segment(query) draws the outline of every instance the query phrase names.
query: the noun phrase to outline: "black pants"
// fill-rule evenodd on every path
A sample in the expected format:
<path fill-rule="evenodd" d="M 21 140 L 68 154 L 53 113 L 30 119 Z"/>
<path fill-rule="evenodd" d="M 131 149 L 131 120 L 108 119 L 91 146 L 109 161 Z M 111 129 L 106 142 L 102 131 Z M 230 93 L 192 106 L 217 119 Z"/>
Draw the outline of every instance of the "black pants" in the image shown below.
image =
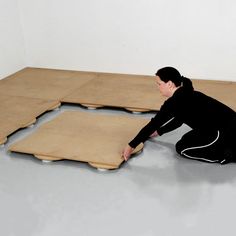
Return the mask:
<path fill-rule="evenodd" d="M 233 143 L 232 129 L 222 129 L 220 130 L 192 130 L 184 135 L 176 144 L 176 150 L 181 156 L 192 159 L 214 163 L 218 163 L 225 164 L 231 162 L 236 162 L 236 143 Z"/>

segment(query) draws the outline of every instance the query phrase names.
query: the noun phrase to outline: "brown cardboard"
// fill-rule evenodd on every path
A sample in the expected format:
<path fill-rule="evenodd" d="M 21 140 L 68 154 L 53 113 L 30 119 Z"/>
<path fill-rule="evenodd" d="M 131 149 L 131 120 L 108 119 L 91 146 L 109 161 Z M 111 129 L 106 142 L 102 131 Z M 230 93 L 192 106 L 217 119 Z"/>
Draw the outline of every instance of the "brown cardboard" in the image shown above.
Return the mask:
<path fill-rule="evenodd" d="M 193 80 L 192 79 L 195 90 L 198 90 L 206 94 L 207 95 L 212 97 L 218 100 L 232 108 L 232 109 L 236 111 L 236 82 L 226 81 L 206 80 Z"/>
<path fill-rule="evenodd" d="M 122 74 L 118 74 L 100 73 L 96 79 L 92 80 L 80 87 L 69 95 L 62 99 L 63 102 L 78 103 L 89 107 L 91 105 L 125 108 L 132 111 L 142 111 L 159 110 L 161 106 L 165 99 L 160 94 L 157 88 L 156 82 L 154 76 L 127 75 Z"/>
<path fill-rule="evenodd" d="M 12 75 L 0 81 L 0 94 L 15 96 L 20 96 L 32 98 L 37 98 L 49 100 L 56 100 L 59 102 L 65 96 L 69 94 L 79 87 L 97 76 L 97 74 L 92 72 L 81 72 L 60 70 L 46 69 L 30 68 L 26 68 L 17 73 Z"/>
<path fill-rule="evenodd" d="M 38 99 L 3 95 L 1 93 L 0 98 L 0 144 L 6 142 L 7 136 L 11 134 L 17 130 L 28 126 L 35 122 L 37 117 L 47 111 L 51 110 L 60 105 L 57 101 L 53 101 Z"/>
<path fill-rule="evenodd" d="M 47 160 L 58 160 L 65 159 L 86 162 L 98 168 L 117 169 L 124 160 L 121 156 L 122 151 L 125 146 L 148 121 L 148 120 L 135 117 L 125 116 L 95 114 L 87 112 L 68 111 L 63 113 L 51 121 L 44 124 L 34 133 L 22 140 L 10 146 L 9 150 L 16 152 L 28 153 L 33 155 L 40 159 Z M 141 144 L 136 151 L 143 149 Z"/>

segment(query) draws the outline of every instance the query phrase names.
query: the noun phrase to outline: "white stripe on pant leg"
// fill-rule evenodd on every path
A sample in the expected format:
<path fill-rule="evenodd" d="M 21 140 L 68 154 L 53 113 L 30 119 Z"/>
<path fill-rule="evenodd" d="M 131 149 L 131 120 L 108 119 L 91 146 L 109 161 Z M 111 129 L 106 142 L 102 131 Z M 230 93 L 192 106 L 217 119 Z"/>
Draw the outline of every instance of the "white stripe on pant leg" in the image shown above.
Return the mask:
<path fill-rule="evenodd" d="M 172 117 L 172 118 L 160 126 L 160 128 L 166 125 L 174 119 L 176 117 Z"/>
<path fill-rule="evenodd" d="M 190 156 L 184 153 L 186 151 L 195 149 L 199 149 L 207 147 L 213 144 L 219 139 L 220 133 L 221 132 L 217 131 L 217 135 L 216 139 L 212 142 L 206 145 L 194 147 L 187 148 L 181 151 L 181 154 L 189 158 L 193 159 L 202 160 L 210 162 L 216 162 L 220 160 L 211 160 L 203 158 Z"/>

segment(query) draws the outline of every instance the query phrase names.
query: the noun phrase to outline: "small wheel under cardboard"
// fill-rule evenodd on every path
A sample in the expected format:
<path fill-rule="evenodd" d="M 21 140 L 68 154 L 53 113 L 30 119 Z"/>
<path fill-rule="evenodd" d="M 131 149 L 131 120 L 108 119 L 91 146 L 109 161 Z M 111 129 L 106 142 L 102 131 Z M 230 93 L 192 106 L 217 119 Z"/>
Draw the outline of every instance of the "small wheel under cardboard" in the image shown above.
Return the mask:
<path fill-rule="evenodd" d="M 35 157 L 41 160 L 42 160 L 43 163 L 50 163 L 50 162 L 62 160 L 62 158 L 53 157 L 42 155 L 34 155 Z"/>
<path fill-rule="evenodd" d="M 149 112 L 151 110 L 149 109 L 136 108 L 132 108 L 126 107 L 125 109 L 132 112 L 132 113 L 136 113 L 136 114 L 145 112 Z"/>
<path fill-rule="evenodd" d="M 95 109 L 103 107 L 103 105 L 87 104 L 83 104 L 85 103 L 81 104 L 83 106 L 87 108 L 88 109 Z"/>
<path fill-rule="evenodd" d="M 96 168 L 100 171 L 104 171 L 108 170 L 117 169 L 119 166 L 110 165 L 92 162 L 88 162 L 89 166 L 90 164 L 91 166 Z"/>
<path fill-rule="evenodd" d="M 36 119 L 33 119 L 33 120 L 29 122 L 22 125 L 21 128 L 25 128 L 30 126 L 34 124 L 35 122 L 36 124 Z"/>

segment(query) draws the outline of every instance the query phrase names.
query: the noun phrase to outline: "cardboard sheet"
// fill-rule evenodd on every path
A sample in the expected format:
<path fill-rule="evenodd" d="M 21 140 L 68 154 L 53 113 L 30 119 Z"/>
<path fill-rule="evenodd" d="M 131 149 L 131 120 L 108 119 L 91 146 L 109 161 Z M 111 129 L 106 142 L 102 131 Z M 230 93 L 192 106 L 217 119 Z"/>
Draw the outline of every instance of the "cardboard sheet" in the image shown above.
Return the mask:
<path fill-rule="evenodd" d="M 195 90 L 201 91 L 202 92 L 209 96 L 210 96 L 222 102 L 236 111 L 236 82 L 225 81 L 205 80 L 193 80 L 192 79 Z"/>
<path fill-rule="evenodd" d="M 78 103 L 87 106 L 93 105 L 98 106 L 104 106 L 125 108 L 129 110 L 138 111 L 143 111 L 158 110 L 163 103 L 165 98 L 161 96 L 157 88 L 154 76 L 127 75 L 119 74 L 100 73 L 97 78 L 82 86 L 69 95 L 62 99 L 63 102 Z"/>
<path fill-rule="evenodd" d="M 38 99 L 21 97 L 2 95 L 1 93 L 0 98 L 0 144 L 6 142 L 7 136 L 11 134 L 17 130 L 28 126 L 36 121 L 36 117 L 47 111 L 56 108 L 61 104 L 56 101 Z"/>
<path fill-rule="evenodd" d="M 77 88 L 86 83 L 90 80 L 95 78 L 98 74 L 91 72 L 81 72 L 61 70 L 45 69 L 30 68 L 26 68 L 17 73 L 12 75 L 0 81 L 0 94 L 10 95 L 15 96 L 22 96 L 32 98 L 37 98 L 49 100 L 55 100 L 59 101 L 65 96 L 73 92 Z"/>
<path fill-rule="evenodd" d="M 63 113 L 53 120 L 43 125 L 34 133 L 22 140 L 10 146 L 9 150 L 16 152 L 26 153 L 35 155 L 37 158 L 45 160 L 57 160 L 66 159 L 87 162 L 94 167 L 108 169 L 114 169 L 119 167 L 124 160 L 121 157 L 121 151 L 125 146 L 136 134 L 143 126 L 147 124 L 148 120 L 134 117 L 111 115 L 104 115 L 85 112 L 69 111 Z M 137 151 L 143 146 L 139 146 Z"/>
<path fill-rule="evenodd" d="M 157 88 L 155 76 L 148 76 L 105 73 L 62 70 L 32 68 L 26 68 L 0 81 L 0 94 L 15 96 L 19 96 L 44 99 L 49 100 L 56 100 L 62 102 L 81 104 L 88 107 L 101 107 L 105 106 L 112 107 L 125 108 L 132 111 L 142 111 L 159 110 L 166 98 L 162 97 Z M 195 89 L 203 92 L 215 98 L 236 110 L 236 82 L 205 80 L 193 80 Z"/>

